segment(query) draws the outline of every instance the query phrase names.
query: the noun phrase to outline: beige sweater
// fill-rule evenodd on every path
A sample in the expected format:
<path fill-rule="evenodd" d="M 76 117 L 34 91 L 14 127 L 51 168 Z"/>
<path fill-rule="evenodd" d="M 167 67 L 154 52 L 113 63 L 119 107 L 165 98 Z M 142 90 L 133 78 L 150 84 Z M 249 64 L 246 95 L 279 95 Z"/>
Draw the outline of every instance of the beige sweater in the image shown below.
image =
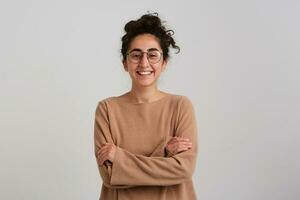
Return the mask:
<path fill-rule="evenodd" d="M 193 106 L 188 97 L 181 95 L 169 94 L 162 98 L 153 102 L 147 103 L 137 103 L 127 102 L 118 97 L 110 97 L 102 100 L 98 103 L 95 114 L 94 138 L 95 150 L 95 155 L 103 144 L 106 142 L 114 143 L 117 147 L 113 163 L 106 161 L 104 165 L 100 166 L 97 159 L 99 171 L 103 182 L 100 196 L 100 200 L 195 200 L 196 196 L 192 180 L 192 176 L 195 168 L 197 155 L 197 130 L 195 114 Z M 165 144 L 174 136 L 183 136 L 189 138 L 193 145 L 191 149 L 173 156 L 166 154 L 164 150 Z"/>

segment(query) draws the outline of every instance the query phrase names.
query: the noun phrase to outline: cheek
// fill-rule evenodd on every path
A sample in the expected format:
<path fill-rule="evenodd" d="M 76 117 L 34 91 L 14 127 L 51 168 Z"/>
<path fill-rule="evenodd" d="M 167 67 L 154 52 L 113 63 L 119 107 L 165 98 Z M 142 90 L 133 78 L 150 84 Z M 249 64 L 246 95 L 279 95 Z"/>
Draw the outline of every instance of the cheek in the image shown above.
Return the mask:
<path fill-rule="evenodd" d="M 123 63 L 124 69 L 128 72 L 132 72 L 130 71 L 134 72 L 136 70 L 136 66 L 134 64 L 128 63 Z"/>
<path fill-rule="evenodd" d="M 152 66 L 155 71 L 161 71 L 161 70 L 163 66 L 161 63 L 157 64 Z"/>
<path fill-rule="evenodd" d="M 162 68 L 161 66 L 155 68 L 155 73 L 161 73 L 163 69 Z"/>

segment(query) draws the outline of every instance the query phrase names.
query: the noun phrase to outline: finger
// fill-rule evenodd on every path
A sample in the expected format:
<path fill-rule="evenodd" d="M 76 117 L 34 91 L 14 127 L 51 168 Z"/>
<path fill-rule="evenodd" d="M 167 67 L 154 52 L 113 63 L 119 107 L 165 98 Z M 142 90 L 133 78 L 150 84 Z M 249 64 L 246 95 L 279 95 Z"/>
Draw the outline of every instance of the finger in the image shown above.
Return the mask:
<path fill-rule="evenodd" d="M 102 166 L 103 165 L 103 161 L 102 157 L 99 157 L 98 160 L 99 165 Z"/>
<path fill-rule="evenodd" d="M 178 145 L 174 146 L 176 145 L 170 146 L 168 147 L 168 151 L 174 154 L 177 154 L 180 150 L 185 149 L 189 149 L 193 147 L 189 145 L 185 145 L 179 144 Z"/>
<path fill-rule="evenodd" d="M 188 141 L 176 141 L 176 143 L 181 144 L 190 144 L 192 142 Z"/>
<path fill-rule="evenodd" d="M 101 165 L 105 164 L 104 163 L 107 159 L 107 154 L 105 154 L 101 156 L 99 160 L 100 164 Z"/>
<path fill-rule="evenodd" d="M 181 145 L 176 148 L 176 152 L 179 152 L 180 150 L 188 148 L 188 147 Z"/>
<path fill-rule="evenodd" d="M 112 144 L 110 143 L 106 143 L 104 144 L 103 144 L 102 148 L 106 147 L 104 148 L 106 148 L 110 146 Z"/>
<path fill-rule="evenodd" d="M 174 143 L 169 143 L 167 144 L 167 148 L 178 148 L 183 145 L 186 146 L 190 146 L 193 144 L 191 142 L 183 141 L 177 141 Z"/>
<path fill-rule="evenodd" d="M 189 141 L 189 139 L 187 138 L 175 138 L 175 141 L 180 142 L 185 141 Z"/>
<path fill-rule="evenodd" d="M 99 156 L 102 157 L 107 154 L 109 154 L 110 151 L 109 150 L 105 150 L 101 152 Z"/>
<path fill-rule="evenodd" d="M 177 138 L 178 141 L 189 141 L 189 138 L 181 137 L 182 138 Z"/>
<path fill-rule="evenodd" d="M 178 141 L 178 143 L 193 143 L 191 141 L 187 140 L 181 140 L 183 141 Z"/>
<path fill-rule="evenodd" d="M 180 143 L 179 146 L 179 148 L 188 147 L 192 147 L 192 144 L 188 143 Z"/>
<path fill-rule="evenodd" d="M 183 148 L 179 148 L 177 152 L 179 153 L 182 152 L 186 151 L 190 148 L 184 147 Z"/>
<path fill-rule="evenodd" d="M 103 147 L 105 146 L 101 147 L 97 152 L 97 155 L 102 154 L 100 153 L 107 150 L 107 147 Z"/>
<path fill-rule="evenodd" d="M 106 151 L 101 151 L 99 155 L 98 156 L 98 160 L 101 162 L 105 162 L 103 161 L 103 157 L 104 157 L 109 153 Z"/>
<path fill-rule="evenodd" d="M 97 150 L 96 156 L 98 157 L 101 151 L 101 149 Z"/>
<path fill-rule="evenodd" d="M 192 143 L 190 142 L 180 142 L 179 145 L 188 146 L 192 146 Z"/>
<path fill-rule="evenodd" d="M 97 159 L 100 165 L 104 164 L 103 163 L 103 155 L 98 155 L 98 158 Z"/>
<path fill-rule="evenodd" d="M 101 151 L 106 150 L 110 148 L 111 148 L 111 146 L 106 144 L 107 145 L 102 146 L 100 150 L 103 150 Z"/>

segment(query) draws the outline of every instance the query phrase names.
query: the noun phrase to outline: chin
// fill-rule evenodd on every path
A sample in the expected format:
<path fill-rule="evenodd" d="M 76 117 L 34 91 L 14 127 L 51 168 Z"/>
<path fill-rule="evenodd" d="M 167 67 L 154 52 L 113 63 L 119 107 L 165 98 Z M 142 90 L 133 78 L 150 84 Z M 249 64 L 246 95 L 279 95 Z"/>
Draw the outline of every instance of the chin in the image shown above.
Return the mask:
<path fill-rule="evenodd" d="M 143 87 L 146 87 L 151 86 L 155 84 L 155 81 L 150 81 L 144 82 L 139 81 L 135 82 L 135 85 Z"/>

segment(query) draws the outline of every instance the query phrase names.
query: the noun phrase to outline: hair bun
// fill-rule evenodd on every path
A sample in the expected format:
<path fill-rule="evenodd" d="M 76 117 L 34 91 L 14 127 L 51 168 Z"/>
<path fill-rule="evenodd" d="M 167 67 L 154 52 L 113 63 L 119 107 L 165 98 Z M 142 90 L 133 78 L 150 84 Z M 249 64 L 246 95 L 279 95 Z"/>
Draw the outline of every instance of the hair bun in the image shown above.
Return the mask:
<path fill-rule="evenodd" d="M 161 31 L 165 31 L 164 25 L 163 27 L 160 19 L 157 15 L 159 14 L 155 13 L 152 13 L 154 14 L 149 14 L 143 15 L 140 19 L 136 20 L 132 20 L 127 23 L 124 28 L 124 29 L 127 33 L 134 32 L 138 32 L 142 30 L 146 30 L 148 31 L 152 30 L 156 30 L 160 29 Z"/>

